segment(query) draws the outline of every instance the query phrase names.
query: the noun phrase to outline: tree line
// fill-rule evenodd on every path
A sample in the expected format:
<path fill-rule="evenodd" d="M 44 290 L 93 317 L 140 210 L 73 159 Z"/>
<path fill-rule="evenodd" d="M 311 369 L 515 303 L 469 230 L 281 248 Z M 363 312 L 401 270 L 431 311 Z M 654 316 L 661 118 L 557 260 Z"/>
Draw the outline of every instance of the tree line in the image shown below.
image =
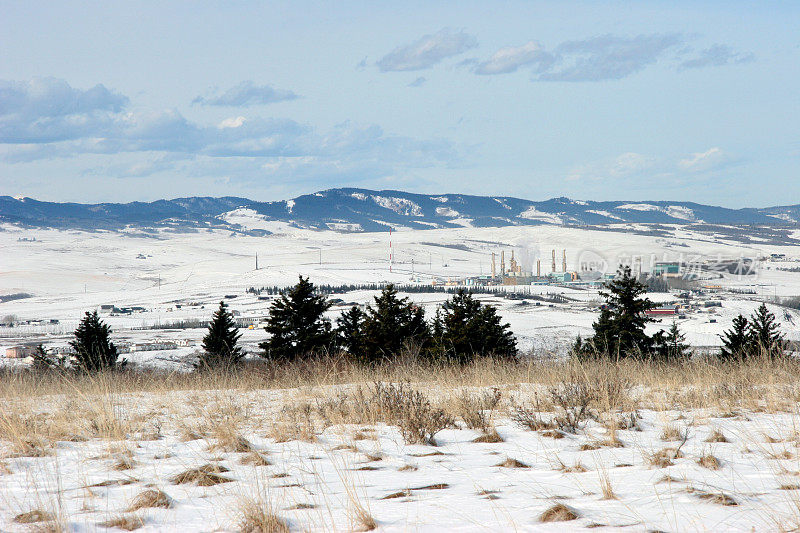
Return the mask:
<path fill-rule="evenodd" d="M 448 300 L 438 307 L 430 321 L 426 318 L 424 308 L 399 295 L 396 286 L 388 285 L 364 308 L 354 305 L 333 321 L 325 315 L 332 305 L 328 296 L 302 275 L 297 284 L 281 292 L 270 308 L 265 330 L 269 337 L 259 344 L 261 358 L 271 361 L 282 362 L 332 353 L 343 353 L 357 362 L 369 365 L 389 362 L 405 352 L 426 360 L 465 364 L 478 357 L 514 359 L 518 356 L 517 342 L 508 323 L 503 323 L 495 308 L 478 301 L 469 290 L 457 289 Z M 608 282 L 601 294 L 606 301 L 593 327 L 593 335 L 585 340 L 578 337 L 572 349 L 573 357 L 615 359 L 633 357 L 679 362 L 690 359 L 691 351 L 676 323 L 651 335 L 646 334 L 646 324 L 657 321 L 647 314 L 656 305 L 646 297 L 647 285 L 636 278 L 629 267 L 621 267 L 614 279 Z M 757 356 L 780 357 L 785 355 L 787 344 L 774 315 L 762 304 L 751 317 L 736 316 L 732 328 L 721 335 L 723 345 L 719 358 L 727 360 Z M 110 338 L 111 330 L 95 312 L 86 312 L 70 343 L 74 351 L 72 366 L 89 372 L 123 368 L 128 361 L 121 358 Z M 195 367 L 200 370 L 233 368 L 241 363 L 246 354 L 239 345 L 241 334 L 226 303 L 222 301 L 211 319 Z M 34 357 L 34 368 L 48 368 L 66 365 L 65 358 L 57 359 L 40 346 Z"/>

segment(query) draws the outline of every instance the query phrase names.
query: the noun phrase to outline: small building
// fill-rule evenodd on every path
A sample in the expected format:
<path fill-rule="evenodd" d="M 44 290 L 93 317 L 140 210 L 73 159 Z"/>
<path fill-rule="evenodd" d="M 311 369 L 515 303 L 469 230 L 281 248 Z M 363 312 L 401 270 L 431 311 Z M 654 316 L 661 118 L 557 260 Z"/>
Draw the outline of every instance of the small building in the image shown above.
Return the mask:
<path fill-rule="evenodd" d="M 35 346 L 31 345 L 20 345 L 7 348 L 5 353 L 5 357 L 9 359 L 20 359 L 32 356 L 35 350 Z"/>
<path fill-rule="evenodd" d="M 680 262 L 656 262 L 653 267 L 653 276 L 675 276 L 680 274 Z"/>
<path fill-rule="evenodd" d="M 647 311 L 646 310 L 646 314 L 651 316 L 678 315 L 678 306 L 662 306 L 660 307 L 654 308 Z"/>
<path fill-rule="evenodd" d="M 100 304 L 98 312 L 101 314 L 112 314 L 115 310 L 115 306 L 112 304 Z"/>

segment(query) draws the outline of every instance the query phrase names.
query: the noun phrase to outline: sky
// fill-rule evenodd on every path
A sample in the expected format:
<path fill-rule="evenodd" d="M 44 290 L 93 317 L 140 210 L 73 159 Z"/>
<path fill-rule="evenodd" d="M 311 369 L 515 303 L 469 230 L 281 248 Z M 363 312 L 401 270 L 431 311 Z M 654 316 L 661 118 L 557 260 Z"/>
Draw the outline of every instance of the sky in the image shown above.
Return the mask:
<path fill-rule="evenodd" d="M 584 200 L 676 200 L 736 207 L 800 204 L 800 2 L 677 1 L 603 2 L 524 1 L 390 2 L 201 2 L 75 2 L 0 1 L 0 194 L 55 201 L 120 202 L 191 196 L 241 196 L 257 200 L 278 200 L 340 186 L 431 193 L 458 193 L 544 199 L 561 196 Z"/>

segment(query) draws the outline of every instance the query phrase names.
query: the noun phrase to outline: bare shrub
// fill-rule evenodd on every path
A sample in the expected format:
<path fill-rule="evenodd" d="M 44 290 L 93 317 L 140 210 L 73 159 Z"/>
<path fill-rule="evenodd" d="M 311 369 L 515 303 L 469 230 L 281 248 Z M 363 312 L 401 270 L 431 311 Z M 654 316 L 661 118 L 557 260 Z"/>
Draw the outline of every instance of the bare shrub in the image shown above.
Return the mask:
<path fill-rule="evenodd" d="M 554 420 L 560 430 L 573 433 L 582 428 L 586 420 L 597 419 L 591 408 L 592 404 L 598 400 L 599 396 L 596 390 L 585 382 L 571 381 L 564 381 L 556 386 L 551 388 L 549 392 L 551 400 L 558 412 Z"/>
<path fill-rule="evenodd" d="M 454 427 L 454 420 L 441 409 L 432 407 L 427 397 L 420 392 L 412 389 L 408 383 L 402 383 L 398 385 L 376 382 L 371 390 L 371 402 L 380 412 L 388 423 L 398 426 L 405 441 L 410 444 L 428 444 L 435 445 L 434 437 L 436 433 L 449 427 Z"/>
<path fill-rule="evenodd" d="M 460 416 L 468 428 L 480 430 L 486 434 L 489 430 L 492 422 L 494 411 L 497 407 L 500 401 L 502 394 L 498 388 L 494 387 L 489 391 L 485 391 L 479 394 L 462 391 L 460 395 L 456 398 L 457 415 Z"/>

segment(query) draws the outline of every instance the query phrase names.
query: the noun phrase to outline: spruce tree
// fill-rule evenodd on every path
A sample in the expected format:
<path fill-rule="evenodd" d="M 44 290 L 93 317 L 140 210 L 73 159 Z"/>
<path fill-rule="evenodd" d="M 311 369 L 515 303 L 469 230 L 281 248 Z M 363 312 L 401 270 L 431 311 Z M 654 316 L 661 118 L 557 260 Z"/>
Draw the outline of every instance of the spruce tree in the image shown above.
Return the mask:
<path fill-rule="evenodd" d="M 591 344 L 598 353 L 610 356 L 639 356 L 649 353 L 653 345 L 653 339 L 645 333 L 646 324 L 653 321 L 646 313 L 655 306 L 648 298 L 642 297 L 647 291 L 647 286 L 634 277 L 629 266 L 619 268 L 615 278 L 606 284 L 606 290 L 599 292 L 607 301 L 599 319 L 593 324 L 594 336 L 591 340 Z"/>
<path fill-rule="evenodd" d="M 266 330 L 272 337 L 258 345 L 264 350 L 263 356 L 275 360 L 291 360 L 330 348 L 334 340 L 330 321 L 323 316 L 331 305 L 326 296 L 315 294 L 315 287 L 308 279 L 300 276 L 297 284 L 289 290 L 281 293 L 280 298 L 275 301 L 270 309 Z"/>
<path fill-rule="evenodd" d="M 732 328 L 719 337 L 722 339 L 723 345 L 720 355 L 720 358 L 725 360 L 738 359 L 745 357 L 748 353 L 750 348 L 749 321 L 742 315 L 740 314 L 732 320 Z"/>
<path fill-rule="evenodd" d="M 397 298 L 397 289 L 391 284 L 384 288 L 379 296 L 374 297 L 374 305 L 368 305 L 363 328 L 364 334 L 363 361 L 372 363 L 392 358 L 398 355 L 402 347 L 413 345 L 422 350 L 426 348 L 430 335 L 430 331 L 425 319 L 423 309 L 415 305 L 406 298 Z"/>
<path fill-rule="evenodd" d="M 761 305 L 751 317 L 749 321 L 749 341 L 751 353 L 758 354 L 763 354 L 771 357 L 782 356 L 785 348 L 784 335 L 780 332 L 780 328 L 773 313 L 768 310 L 766 304 L 762 303 Z"/>
<path fill-rule="evenodd" d="M 87 311 L 74 333 L 74 340 L 69 343 L 75 351 L 74 359 L 77 367 L 88 372 L 95 372 L 123 368 L 128 361 L 120 360 L 115 345 L 110 340 L 111 328 L 99 318 L 97 311 L 91 312 Z"/>
<path fill-rule="evenodd" d="M 514 358 L 517 354 L 516 341 L 509 329 L 509 324 L 502 324 L 499 316 L 494 307 L 481 304 L 478 300 L 474 299 L 472 293 L 460 288 L 453 297 L 445 302 L 437 311 L 433 324 L 432 352 L 438 356 L 464 364 L 476 356 L 498 356 Z"/>
<path fill-rule="evenodd" d="M 337 326 L 336 331 L 337 343 L 340 348 L 355 356 L 359 356 L 363 346 L 363 325 L 365 318 L 365 314 L 358 306 L 354 305 L 347 311 L 343 312 L 341 316 L 337 319 Z"/>
<path fill-rule="evenodd" d="M 230 369 L 240 363 L 245 354 L 237 344 L 241 336 L 236 325 L 235 320 L 224 301 L 221 301 L 218 309 L 214 314 L 202 343 L 203 349 L 195 368 L 202 370 L 217 369 L 217 368 Z"/>
<path fill-rule="evenodd" d="M 671 326 L 665 334 L 663 330 L 656 333 L 653 337 L 653 347 L 654 355 L 663 361 L 672 362 L 687 361 L 691 356 L 690 346 L 685 343 L 685 335 L 680 332 L 676 322 L 673 322 Z"/>

